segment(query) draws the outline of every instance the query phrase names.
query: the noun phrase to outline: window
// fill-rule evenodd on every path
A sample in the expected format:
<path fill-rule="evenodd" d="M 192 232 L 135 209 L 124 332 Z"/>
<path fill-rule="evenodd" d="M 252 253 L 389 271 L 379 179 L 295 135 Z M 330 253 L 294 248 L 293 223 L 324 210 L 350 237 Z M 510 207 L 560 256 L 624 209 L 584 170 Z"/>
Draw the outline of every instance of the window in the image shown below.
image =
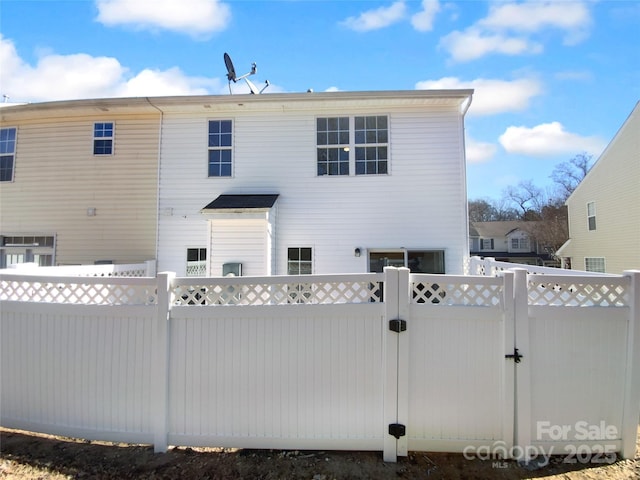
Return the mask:
<path fill-rule="evenodd" d="M 330 118 L 317 118 L 317 172 L 318 176 L 329 175 L 349 175 L 349 117 L 332 117 Z"/>
<path fill-rule="evenodd" d="M 206 276 L 206 248 L 187 248 L 187 255 L 186 276 Z"/>
<path fill-rule="evenodd" d="M 39 266 L 54 266 L 55 239 L 54 236 L 37 235 L 11 235 L 9 236 L 0 236 L 0 268 L 7 268 L 10 264 L 29 263 L 34 263 Z"/>
<path fill-rule="evenodd" d="M 312 248 L 288 248 L 287 260 L 287 273 L 291 275 L 312 274 Z"/>
<path fill-rule="evenodd" d="M 481 250 L 491 250 L 494 248 L 494 244 L 493 239 L 481 239 Z"/>
<path fill-rule="evenodd" d="M 350 175 L 351 166 L 355 166 L 355 175 L 388 174 L 388 116 L 357 116 L 355 117 L 337 117 L 317 118 L 317 176 L 334 175 Z"/>
<path fill-rule="evenodd" d="M 528 238 L 512 238 L 511 241 L 511 248 L 514 250 L 529 250 L 530 246 Z"/>
<path fill-rule="evenodd" d="M 356 175 L 369 174 L 386 174 L 388 171 L 388 129 L 386 116 L 367 116 L 365 117 L 355 117 L 355 157 Z"/>
<path fill-rule="evenodd" d="M 590 272 L 594 272 L 605 273 L 605 259 L 601 257 L 586 257 L 585 260 L 585 270 Z"/>
<path fill-rule="evenodd" d="M 369 251 L 369 272 L 382 272 L 384 268 L 388 266 L 395 267 L 408 267 L 412 273 L 445 274 L 445 254 L 444 250 L 413 250 L 399 249 L 397 250 L 385 250 Z"/>
<path fill-rule="evenodd" d="M 587 210 L 588 230 L 592 231 L 596 230 L 596 217 L 595 202 L 590 202 L 588 203 L 587 204 Z"/>
<path fill-rule="evenodd" d="M 2 128 L 0 131 L 0 182 L 9 182 L 13 181 L 15 159 L 16 141 L 16 128 Z"/>
<path fill-rule="evenodd" d="M 208 177 L 230 177 L 232 174 L 232 120 L 209 120 L 208 139 Z"/>
<path fill-rule="evenodd" d="M 113 152 L 114 126 L 113 122 L 103 122 L 101 123 L 94 123 L 93 155 L 111 155 Z"/>

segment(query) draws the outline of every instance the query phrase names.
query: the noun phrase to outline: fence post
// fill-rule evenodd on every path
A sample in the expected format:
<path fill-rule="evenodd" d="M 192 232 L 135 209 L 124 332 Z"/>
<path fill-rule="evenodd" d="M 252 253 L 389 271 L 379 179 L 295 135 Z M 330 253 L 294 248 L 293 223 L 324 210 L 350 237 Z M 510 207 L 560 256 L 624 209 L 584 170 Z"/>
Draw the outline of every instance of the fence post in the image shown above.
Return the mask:
<path fill-rule="evenodd" d="M 626 365 L 625 392 L 623 404 L 622 429 L 622 456 L 626 459 L 633 459 L 636 452 L 636 439 L 639 420 L 640 394 L 640 383 L 638 379 L 640 375 L 640 270 L 625 271 L 624 275 L 630 278 L 629 304 L 630 308 L 627 336 L 627 350 Z"/>
<path fill-rule="evenodd" d="M 398 334 L 389 330 L 389 321 L 398 318 L 398 282 L 398 270 L 393 267 L 384 267 L 384 292 L 385 314 L 383 318 L 382 366 L 383 370 L 383 417 L 384 421 L 383 428 L 383 461 L 388 462 L 397 462 L 397 439 L 389 433 L 389 425 L 398 423 Z"/>
<path fill-rule="evenodd" d="M 171 286 L 176 273 L 170 272 L 162 272 L 157 275 L 157 312 L 154 337 L 154 364 L 152 368 L 152 377 L 154 437 L 154 452 L 159 453 L 167 451 L 168 443 L 167 439 L 168 427 L 169 363 L 169 324 L 171 305 Z"/>
<path fill-rule="evenodd" d="M 529 458 L 531 441 L 531 388 L 530 335 L 528 305 L 528 277 L 527 270 L 523 268 L 513 268 L 514 276 L 514 304 L 515 326 L 515 345 L 522 358 L 515 368 L 515 404 L 514 447 L 518 446 L 521 453 L 517 459 L 528 462 Z"/>
<path fill-rule="evenodd" d="M 155 259 L 153 260 L 149 260 L 145 261 L 146 271 L 146 276 L 149 277 L 155 277 L 157 272 L 156 271 L 156 261 Z"/>
<path fill-rule="evenodd" d="M 504 387 L 503 408 L 503 428 L 502 437 L 508 452 L 513 452 L 513 445 L 515 434 L 514 426 L 515 422 L 515 414 L 516 390 L 515 379 L 517 364 L 505 360 L 503 374 Z M 503 283 L 503 296 L 502 300 L 503 318 L 503 355 L 513 354 L 516 347 L 517 347 L 515 333 L 515 297 L 514 288 L 515 276 L 513 271 L 504 271 L 500 273 Z"/>
<path fill-rule="evenodd" d="M 397 444 L 397 456 L 408 456 L 408 440 L 409 396 L 409 335 L 411 335 L 411 327 L 409 319 L 409 314 L 411 298 L 410 269 L 404 267 L 398 269 L 398 318 L 406 321 L 407 331 L 397 334 L 398 338 L 398 358 L 397 411 L 397 422 L 406 426 L 406 434 L 398 439 Z"/>

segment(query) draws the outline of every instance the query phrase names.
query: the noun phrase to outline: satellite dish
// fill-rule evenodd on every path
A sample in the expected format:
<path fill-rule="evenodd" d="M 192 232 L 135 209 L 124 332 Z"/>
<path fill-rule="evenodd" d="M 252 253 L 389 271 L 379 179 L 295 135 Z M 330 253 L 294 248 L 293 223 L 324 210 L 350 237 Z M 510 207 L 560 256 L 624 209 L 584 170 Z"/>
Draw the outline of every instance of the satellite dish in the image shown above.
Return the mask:
<path fill-rule="evenodd" d="M 227 77 L 229 82 L 231 81 L 236 82 L 236 75 L 234 66 L 230 57 L 227 53 L 224 53 L 224 60 L 226 67 L 228 74 L 227 72 Z"/>
<path fill-rule="evenodd" d="M 256 63 L 252 63 L 250 72 L 243 75 L 239 77 L 237 77 L 233 63 L 230 57 L 227 53 L 224 53 L 224 60 L 227 71 L 227 76 L 229 87 L 230 94 L 232 95 L 231 82 L 235 83 L 239 80 L 244 79 L 252 94 L 259 94 L 263 92 L 270 84 L 268 80 L 265 82 L 265 86 L 259 91 L 254 84 L 246 77 L 253 75 L 257 72 L 257 67 Z"/>

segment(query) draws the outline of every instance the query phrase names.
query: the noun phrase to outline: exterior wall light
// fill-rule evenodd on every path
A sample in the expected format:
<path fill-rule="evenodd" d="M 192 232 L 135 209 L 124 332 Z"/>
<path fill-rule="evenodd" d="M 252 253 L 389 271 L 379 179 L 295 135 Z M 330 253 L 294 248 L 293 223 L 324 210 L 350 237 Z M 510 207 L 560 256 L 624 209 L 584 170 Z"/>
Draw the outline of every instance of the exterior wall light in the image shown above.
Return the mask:
<path fill-rule="evenodd" d="M 354 256 L 356 257 L 360 257 L 361 255 L 361 249 L 358 247 L 356 247 L 354 251 Z"/>

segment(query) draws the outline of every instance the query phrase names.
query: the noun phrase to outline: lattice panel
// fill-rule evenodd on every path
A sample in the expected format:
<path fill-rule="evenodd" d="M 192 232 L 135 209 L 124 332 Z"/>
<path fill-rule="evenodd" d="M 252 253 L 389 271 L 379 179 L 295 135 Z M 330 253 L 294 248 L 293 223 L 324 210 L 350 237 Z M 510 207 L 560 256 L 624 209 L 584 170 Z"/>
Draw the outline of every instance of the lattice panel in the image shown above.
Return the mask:
<path fill-rule="evenodd" d="M 300 303 L 307 304 L 336 304 L 378 302 L 382 301 L 381 282 L 315 282 L 313 283 L 280 283 L 268 284 L 264 283 L 250 284 L 201 285 L 197 284 L 175 286 L 173 293 L 177 305 L 275 305 Z"/>
<path fill-rule="evenodd" d="M 595 283 L 596 279 L 592 277 L 588 284 L 576 282 L 558 283 L 549 283 L 542 280 L 529 282 L 529 304 L 534 305 L 563 306 L 629 306 L 629 291 L 624 285 L 609 283 L 605 281 Z"/>
<path fill-rule="evenodd" d="M 495 306 L 500 305 L 502 296 L 502 285 L 490 285 L 462 283 L 424 282 L 412 282 L 411 290 L 412 294 L 412 303 L 427 303 L 444 306 L 463 305 L 488 306 Z"/>
<path fill-rule="evenodd" d="M 45 281 L 11 281 L 3 280 L 0 284 L 0 298 L 4 300 L 42 302 L 72 304 L 107 305 L 152 305 L 157 303 L 156 285 L 91 284 L 75 283 L 61 283 Z"/>

